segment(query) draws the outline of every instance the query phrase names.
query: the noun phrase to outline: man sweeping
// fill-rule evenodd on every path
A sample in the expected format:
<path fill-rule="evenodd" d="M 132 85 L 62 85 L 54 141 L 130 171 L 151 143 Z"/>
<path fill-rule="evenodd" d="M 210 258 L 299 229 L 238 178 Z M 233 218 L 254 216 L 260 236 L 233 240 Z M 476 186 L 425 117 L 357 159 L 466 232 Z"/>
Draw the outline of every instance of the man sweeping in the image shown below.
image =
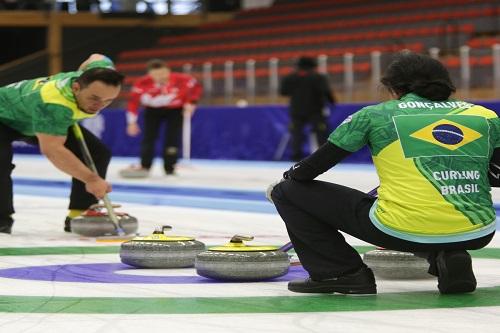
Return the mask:
<path fill-rule="evenodd" d="M 0 88 L 0 232 L 11 234 L 14 210 L 13 203 L 13 192 L 11 174 L 14 168 L 12 142 L 18 140 L 39 145 L 41 151 L 57 168 L 73 177 L 69 207 L 70 211 L 66 219 L 64 230 L 70 232 L 70 219 L 79 215 L 111 190 L 111 185 L 104 179 L 111 155 L 107 147 L 89 131 L 82 127 L 83 135 L 97 167 L 98 175 L 92 172 L 85 164 L 76 139 L 69 127 L 83 119 L 93 117 L 112 102 L 119 95 L 124 76 L 116 71 L 111 59 L 99 54 L 93 54 L 82 63 L 77 71 L 60 73 L 55 75 L 16 82 Z"/>

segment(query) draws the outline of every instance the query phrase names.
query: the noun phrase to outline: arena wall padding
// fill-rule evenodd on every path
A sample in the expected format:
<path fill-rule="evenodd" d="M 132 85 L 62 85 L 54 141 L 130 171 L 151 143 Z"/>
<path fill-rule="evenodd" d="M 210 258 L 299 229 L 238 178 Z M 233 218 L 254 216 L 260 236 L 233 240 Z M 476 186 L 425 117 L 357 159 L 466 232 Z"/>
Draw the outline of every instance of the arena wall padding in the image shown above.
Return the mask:
<path fill-rule="evenodd" d="M 288 130 L 289 119 L 286 105 L 261 105 L 241 108 L 232 106 L 199 107 L 192 119 L 192 127 L 191 158 L 198 159 L 258 160 L 273 160 L 279 144 Z M 83 122 L 83 126 L 88 128 L 101 138 L 106 145 L 110 148 L 114 156 L 138 156 L 140 151 L 140 143 L 141 137 L 128 137 L 125 132 L 125 111 L 117 108 L 103 111 L 97 118 Z M 330 110 L 329 123 L 332 129 L 339 125 L 347 116 L 370 104 L 355 103 L 357 104 L 340 104 Z M 358 163 L 371 163 L 371 158 L 368 150 L 366 147 L 347 158 L 345 162 Z M 16 153 L 40 153 L 36 147 L 16 144 L 15 149 Z M 491 109 L 500 114 L 500 101 L 475 102 Z M 157 156 L 161 156 L 161 145 L 163 141 L 162 134 L 157 142 L 156 151 Z M 288 146 L 283 155 L 282 160 L 289 160 L 290 154 Z M 310 149 L 308 144 L 303 147 L 306 152 Z M 142 115 L 138 119 L 142 123 Z"/>

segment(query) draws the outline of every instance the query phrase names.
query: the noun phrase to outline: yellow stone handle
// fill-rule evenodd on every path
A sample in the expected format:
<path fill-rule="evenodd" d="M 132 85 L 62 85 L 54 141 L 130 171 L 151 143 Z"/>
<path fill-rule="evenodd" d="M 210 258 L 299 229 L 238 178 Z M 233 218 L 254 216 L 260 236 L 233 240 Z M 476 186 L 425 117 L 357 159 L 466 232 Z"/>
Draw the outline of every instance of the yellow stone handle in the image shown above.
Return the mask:
<path fill-rule="evenodd" d="M 172 230 L 172 227 L 168 225 L 164 225 L 164 226 L 156 228 L 156 230 L 152 233 L 155 234 L 165 234 L 165 230 L 166 231 Z"/>
<path fill-rule="evenodd" d="M 250 241 L 254 239 L 254 237 L 253 236 L 235 235 L 231 238 L 230 243 L 243 243 L 243 241 Z"/>

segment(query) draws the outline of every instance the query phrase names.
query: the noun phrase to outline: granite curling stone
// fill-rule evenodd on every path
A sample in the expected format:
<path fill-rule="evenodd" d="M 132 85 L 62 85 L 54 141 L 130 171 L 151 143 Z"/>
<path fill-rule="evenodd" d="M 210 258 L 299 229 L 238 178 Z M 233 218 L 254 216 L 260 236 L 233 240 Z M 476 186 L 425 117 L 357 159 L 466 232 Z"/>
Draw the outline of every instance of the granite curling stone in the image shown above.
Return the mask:
<path fill-rule="evenodd" d="M 140 268 L 174 268 L 193 267 L 196 255 L 205 250 L 205 245 L 191 237 L 166 235 L 164 231 L 171 230 L 171 226 L 164 226 L 160 229 L 155 230 L 152 235 L 144 237 L 137 237 L 121 244 L 120 253 L 121 261 L 125 264 Z"/>
<path fill-rule="evenodd" d="M 103 211 L 104 205 L 98 204 L 93 205 L 81 215 L 72 219 L 70 222 L 72 232 L 87 237 L 94 237 L 114 235 L 119 235 L 115 225 L 109 216 L 108 213 Z M 115 212 L 115 214 L 119 222 L 119 226 L 125 234 L 136 234 L 138 227 L 138 222 L 136 218 L 125 213 Z M 121 207 L 118 205 L 113 205 L 113 208 Z"/>
<path fill-rule="evenodd" d="M 363 260 L 373 271 L 376 277 L 384 279 L 420 279 L 433 278 L 433 276 L 428 273 L 429 264 L 426 259 L 417 256 L 412 253 L 407 252 L 403 252 L 385 249 L 377 249 L 365 253 L 363 256 Z"/>
<path fill-rule="evenodd" d="M 250 236 L 245 236 L 235 235 L 227 245 L 209 248 L 207 251 L 201 253 L 196 256 L 195 266 L 197 274 L 204 277 L 220 280 L 231 281 L 257 281 L 270 279 L 285 275 L 288 271 L 290 264 L 290 260 L 288 254 L 273 246 L 253 246 L 247 245 L 242 241 L 249 241 L 254 239 Z"/>

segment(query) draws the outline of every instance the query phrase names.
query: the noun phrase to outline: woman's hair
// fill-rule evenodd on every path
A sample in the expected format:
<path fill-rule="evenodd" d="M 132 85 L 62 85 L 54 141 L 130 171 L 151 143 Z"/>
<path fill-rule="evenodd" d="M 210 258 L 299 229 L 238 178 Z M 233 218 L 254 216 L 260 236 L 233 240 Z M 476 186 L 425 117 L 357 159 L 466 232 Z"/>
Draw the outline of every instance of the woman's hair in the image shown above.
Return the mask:
<path fill-rule="evenodd" d="M 406 51 L 398 54 L 393 62 L 387 68 L 381 82 L 387 89 L 399 95 L 404 95 L 410 93 L 414 93 L 419 96 L 434 101 L 447 100 L 452 93 L 456 91 L 456 89 L 450 78 L 449 73 L 442 63 L 437 60 L 425 55 L 418 54 Z"/>

